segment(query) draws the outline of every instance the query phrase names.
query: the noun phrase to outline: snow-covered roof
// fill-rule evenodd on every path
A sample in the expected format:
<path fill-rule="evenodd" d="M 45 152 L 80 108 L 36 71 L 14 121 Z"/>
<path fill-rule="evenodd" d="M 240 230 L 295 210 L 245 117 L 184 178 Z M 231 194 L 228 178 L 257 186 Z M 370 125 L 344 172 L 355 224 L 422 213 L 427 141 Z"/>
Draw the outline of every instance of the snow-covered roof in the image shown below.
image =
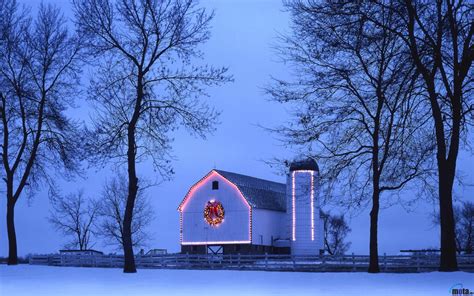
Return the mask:
<path fill-rule="evenodd" d="M 213 170 L 238 187 L 241 192 L 252 207 L 262 209 L 281 211 L 286 211 L 286 185 L 281 183 L 271 181 L 226 171 L 220 170 Z"/>
<path fill-rule="evenodd" d="M 195 188 L 210 176 L 216 173 L 237 187 L 240 192 L 248 203 L 252 208 L 263 209 L 286 212 L 286 186 L 285 184 L 262 179 L 236 173 L 215 169 L 211 171 L 199 181 L 191 187 L 183 200 L 179 206 L 177 211 L 181 211 L 186 201 L 190 196 L 194 188 Z"/>

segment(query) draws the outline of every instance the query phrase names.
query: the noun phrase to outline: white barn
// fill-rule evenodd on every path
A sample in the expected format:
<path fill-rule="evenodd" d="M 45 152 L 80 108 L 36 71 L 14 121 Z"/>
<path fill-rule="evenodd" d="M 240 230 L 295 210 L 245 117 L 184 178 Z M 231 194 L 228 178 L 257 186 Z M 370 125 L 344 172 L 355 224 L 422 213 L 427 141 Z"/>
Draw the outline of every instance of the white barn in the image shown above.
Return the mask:
<path fill-rule="evenodd" d="M 296 161 L 291 164 L 286 184 L 279 183 L 230 172 L 214 169 L 191 187 L 178 208 L 180 219 L 180 240 L 182 253 L 194 253 L 221 252 L 225 254 L 234 253 L 289 253 L 297 255 L 308 254 L 318 255 L 323 248 L 323 225 L 320 215 L 320 208 L 318 194 L 319 190 L 319 171 L 316 162 L 311 159 L 301 161 Z"/>

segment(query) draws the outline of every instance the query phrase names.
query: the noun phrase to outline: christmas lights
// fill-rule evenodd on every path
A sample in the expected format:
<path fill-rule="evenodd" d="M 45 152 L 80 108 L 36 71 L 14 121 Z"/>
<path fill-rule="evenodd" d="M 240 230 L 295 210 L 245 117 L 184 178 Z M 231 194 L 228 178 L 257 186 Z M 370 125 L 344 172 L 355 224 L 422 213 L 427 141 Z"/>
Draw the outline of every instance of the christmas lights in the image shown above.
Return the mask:
<path fill-rule="evenodd" d="M 184 241 L 183 240 L 183 226 L 182 228 L 183 222 L 183 214 L 182 212 L 178 213 L 180 214 L 180 242 Z"/>
<path fill-rule="evenodd" d="M 314 241 L 314 229 L 315 231 L 314 224 L 314 183 L 313 185 L 314 180 L 313 176 L 314 172 L 312 171 L 310 172 L 311 178 L 311 191 L 310 195 L 311 213 L 311 240 Z"/>
<path fill-rule="evenodd" d="M 296 173 L 309 173 L 310 175 L 311 181 L 310 196 L 311 218 L 311 239 L 313 242 L 315 237 L 314 212 L 314 171 L 310 170 L 297 170 L 292 172 L 292 240 L 296 242 L 296 196 L 295 181 Z"/>
<path fill-rule="evenodd" d="M 193 242 L 183 242 L 180 244 L 185 245 L 211 245 L 218 244 L 216 245 L 227 244 L 248 244 L 252 242 L 249 240 L 244 240 L 242 241 L 211 241 Z"/>
<path fill-rule="evenodd" d="M 182 245 L 190 245 L 209 244 L 213 243 L 215 244 L 224 243 L 228 244 L 235 243 L 251 243 L 252 239 L 252 207 L 248 201 L 240 190 L 235 184 L 231 182 L 214 170 L 211 171 L 199 181 L 190 188 L 185 197 L 177 209 L 180 213 L 180 240 Z M 244 241 L 210 242 L 185 242 L 183 236 L 183 212 L 190 199 L 198 189 L 202 187 L 210 178 L 218 176 L 235 190 L 244 202 L 248 208 L 249 214 L 249 231 L 248 229 L 249 236 L 249 241 Z"/>
<path fill-rule="evenodd" d="M 296 171 L 293 171 L 292 174 L 292 240 L 295 241 L 296 241 L 296 210 L 295 183 L 295 175 Z"/>

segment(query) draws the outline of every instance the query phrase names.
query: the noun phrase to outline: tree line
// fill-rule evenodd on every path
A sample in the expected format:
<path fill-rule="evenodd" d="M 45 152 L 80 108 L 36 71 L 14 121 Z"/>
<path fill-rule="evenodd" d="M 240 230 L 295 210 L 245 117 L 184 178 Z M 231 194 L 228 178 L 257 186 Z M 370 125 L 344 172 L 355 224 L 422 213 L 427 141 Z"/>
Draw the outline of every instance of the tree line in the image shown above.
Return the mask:
<path fill-rule="evenodd" d="M 123 248 L 125 234 L 123 230 L 124 215 L 128 194 L 127 180 L 125 174 L 118 172 L 115 176 L 105 182 L 99 196 L 93 197 L 85 197 L 83 190 L 63 195 L 54 190 L 51 197 L 52 209 L 50 214 L 49 221 L 57 231 L 61 232 L 65 237 L 69 237 L 70 241 L 65 245 L 65 249 L 80 250 L 90 250 L 101 240 L 105 246 L 113 247 L 118 250 Z M 133 218 L 131 231 L 134 253 L 141 248 L 146 246 L 150 239 L 151 234 L 148 227 L 155 215 L 143 188 L 137 193 L 136 202 L 133 211 Z"/>
<path fill-rule="evenodd" d="M 453 192 L 459 151 L 467 142 L 468 129 L 472 124 L 474 105 L 472 93 L 473 88 L 474 30 L 474 6 L 468 1 L 436 0 L 432 1 L 398 0 L 378 1 L 286 0 L 283 5 L 290 16 L 291 33 L 280 35 L 277 51 L 283 62 L 292 70 L 290 79 L 274 79 L 265 90 L 275 101 L 293 106 L 291 122 L 274 130 L 287 145 L 300 147 L 304 153 L 322 163 L 323 196 L 347 208 L 370 207 L 369 249 L 370 253 L 369 272 L 379 272 L 378 251 L 378 222 L 381 207 L 400 202 L 411 203 L 422 197 L 434 197 L 438 204 L 440 232 L 440 271 L 458 270 L 456 255 L 456 221 L 453 209 Z"/>
<path fill-rule="evenodd" d="M 2 176 L 6 186 L 7 208 L 7 226 L 9 249 L 8 264 L 17 264 L 17 243 L 14 222 L 15 206 L 21 195 L 33 195 L 42 184 L 54 188 L 54 179 L 59 176 L 70 178 L 80 175 L 80 163 L 85 161 L 101 167 L 110 164 L 126 168 L 126 200 L 113 200 L 112 196 L 105 195 L 105 200 L 109 199 L 107 209 L 122 211 L 119 224 L 103 222 L 104 233 L 118 240 L 124 252 L 124 272 L 136 272 L 133 249 L 139 239 L 136 227 L 141 188 L 145 188 L 147 183 L 139 178 L 137 163 L 150 159 L 155 170 L 165 181 L 173 172 L 170 164 L 171 132 L 182 126 L 192 134 L 203 138 L 213 130 L 219 113 L 206 103 L 207 89 L 233 80 L 225 67 L 213 67 L 202 62 L 203 54 L 198 47 L 210 38 L 210 23 L 214 15 L 191 0 L 76 0 L 72 2 L 74 13 L 74 30 L 70 25 L 57 6 L 42 3 L 34 18 L 29 7 L 21 6 L 14 0 L 0 0 L 0 108 L 2 143 Z M 81 70 L 85 65 L 93 70 L 85 97 L 93 107 L 92 123 L 85 127 L 68 117 L 66 110 L 78 100 Z M 53 203 L 63 216 L 70 211 L 88 211 L 89 218 L 99 214 L 92 205 L 85 205 L 82 196 L 76 195 L 67 197 L 53 196 Z M 89 243 L 90 225 L 86 220 L 77 224 L 77 244 L 84 246 Z M 75 231 L 62 224 L 64 217 L 53 217 L 52 222 L 65 232 Z M 105 211 L 100 215 L 113 219 L 115 214 Z"/>
<path fill-rule="evenodd" d="M 170 157 L 173 131 L 181 127 L 202 138 L 214 130 L 219 113 L 205 101 L 208 89 L 232 81 L 227 68 L 204 64 L 199 46 L 209 39 L 213 13 L 192 0 L 73 0 L 74 30 L 56 6 L 42 3 L 34 17 L 29 7 L 21 6 L 14 0 L 0 0 L 0 100 L 2 177 L 7 201 L 8 264 L 17 264 L 17 247 L 14 220 L 16 203 L 21 196 L 30 197 L 44 184 L 54 189 L 56 177 L 73 178 L 80 174 L 81 163 L 85 161 L 100 167 L 111 165 L 126 168 L 125 181 L 103 190 L 103 205 L 86 205 L 80 193 L 66 197 L 52 193 L 52 202 L 62 216 L 75 208 L 87 217 L 103 217 L 102 233 L 116 240 L 124 252 L 124 272 L 136 272 L 133 250 L 137 240 L 135 213 L 140 204 L 140 193 L 146 185 L 136 164 L 149 160 L 163 180 L 169 179 L 173 173 Z M 379 272 L 378 253 L 378 225 L 380 210 L 385 205 L 401 202 L 411 203 L 424 196 L 434 196 L 439 206 L 440 244 L 440 271 L 457 271 L 456 250 L 456 217 L 453 202 L 453 192 L 459 150 L 465 146 L 474 111 L 472 93 L 474 46 L 472 37 L 474 33 L 473 8 L 469 1 L 436 0 L 432 1 L 399 0 L 377 1 L 284 0 L 284 6 L 291 18 L 290 33 L 281 35 L 277 47 L 278 54 L 293 72 L 290 79 L 273 79 L 266 91 L 274 100 L 293 106 L 294 121 L 277 129 L 286 145 L 302 147 L 304 152 L 322 164 L 323 196 L 350 209 L 370 207 L 369 249 L 370 253 L 369 272 Z M 86 127 L 70 118 L 66 111 L 77 102 L 82 74 L 80 69 L 86 66 L 92 71 L 84 97 L 93 108 L 92 122 Z M 59 230 L 76 234 L 78 247 L 89 245 L 93 227 L 89 220 L 80 221 L 73 230 L 61 224 L 66 218 L 52 215 L 51 221 Z M 341 220 L 328 218 L 325 224 L 338 229 L 339 233 L 326 229 L 331 236 L 332 253 L 343 252 L 348 246 L 341 241 L 339 234 L 350 231 Z M 105 193 L 115 190 L 126 190 L 126 200 L 115 200 Z M 406 197 L 406 191 L 418 193 L 411 200 Z"/>

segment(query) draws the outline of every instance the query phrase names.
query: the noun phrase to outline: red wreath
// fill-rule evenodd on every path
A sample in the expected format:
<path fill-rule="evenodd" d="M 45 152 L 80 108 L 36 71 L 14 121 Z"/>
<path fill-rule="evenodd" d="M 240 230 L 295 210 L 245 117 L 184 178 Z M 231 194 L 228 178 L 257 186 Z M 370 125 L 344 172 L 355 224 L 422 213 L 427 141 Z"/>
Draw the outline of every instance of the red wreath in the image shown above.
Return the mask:
<path fill-rule="evenodd" d="M 221 223 L 224 219 L 225 213 L 224 208 L 220 202 L 212 200 L 213 201 L 208 201 L 206 206 L 204 210 L 204 218 L 206 219 L 207 223 L 211 225 L 212 226 L 216 226 Z"/>

